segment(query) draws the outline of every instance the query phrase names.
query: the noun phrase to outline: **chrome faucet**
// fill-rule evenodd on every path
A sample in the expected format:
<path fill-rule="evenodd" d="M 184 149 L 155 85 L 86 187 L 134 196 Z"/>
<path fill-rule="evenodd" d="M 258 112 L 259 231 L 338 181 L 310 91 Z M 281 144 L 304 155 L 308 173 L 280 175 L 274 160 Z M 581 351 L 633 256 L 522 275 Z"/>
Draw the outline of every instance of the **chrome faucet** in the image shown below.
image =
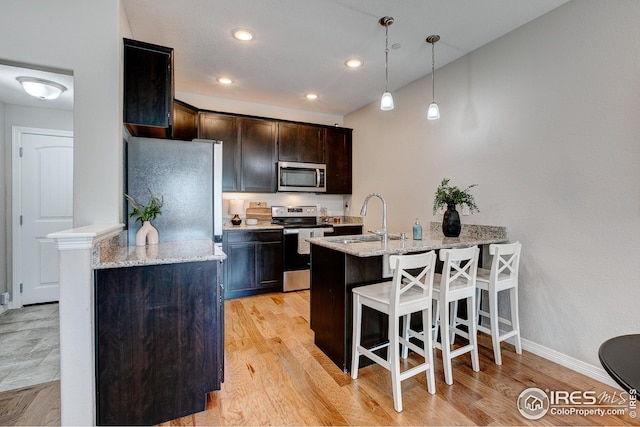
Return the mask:
<path fill-rule="evenodd" d="M 387 206 L 386 202 L 384 198 L 381 194 L 377 193 L 371 193 L 365 198 L 360 214 L 362 217 L 366 216 L 367 207 L 369 199 L 374 196 L 379 198 L 382 202 L 383 206 L 382 229 L 375 232 L 376 235 L 381 235 L 383 239 L 383 243 L 386 245 L 388 241 L 387 222 Z"/>

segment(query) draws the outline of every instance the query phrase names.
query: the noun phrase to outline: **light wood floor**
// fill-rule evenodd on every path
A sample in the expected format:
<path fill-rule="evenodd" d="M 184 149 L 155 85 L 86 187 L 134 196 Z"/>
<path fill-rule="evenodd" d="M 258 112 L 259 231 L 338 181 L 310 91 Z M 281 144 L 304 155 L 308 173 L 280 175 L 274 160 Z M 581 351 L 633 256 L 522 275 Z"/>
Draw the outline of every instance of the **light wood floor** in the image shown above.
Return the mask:
<path fill-rule="evenodd" d="M 444 383 L 440 351 L 436 351 L 436 395 L 430 395 L 426 390 L 425 376 L 419 375 L 402 382 L 403 413 L 394 411 L 389 372 L 376 365 L 360 369 L 358 380 L 354 381 L 329 360 L 313 343 L 313 333 L 309 327 L 309 291 L 294 293 L 279 293 L 225 301 L 225 380 L 219 392 L 209 393 L 207 411 L 169 422 L 162 425 L 640 425 L 637 419 L 630 418 L 628 414 L 617 416 L 546 415 L 540 420 L 530 421 L 522 417 L 515 404 L 521 391 L 531 387 L 553 390 L 592 390 L 620 395 L 618 390 L 527 352 L 518 356 L 510 344 L 503 343 L 503 366 L 494 365 L 490 341 L 481 333 L 480 373 L 473 372 L 468 354 L 454 360 L 454 385 L 448 386 Z"/>
<path fill-rule="evenodd" d="M 593 390 L 619 396 L 620 391 L 529 353 L 516 355 L 511 345 L 503 343 L 503 366 L 495 366 L 489 340 L 481 333 L 480 373 L 473 372 L 468 354 L 454 360 L 454 385 L 448 386 L 444 383 L 440 352 L 436 350 L 436 395 L 430 395 L 426 390 L 425 378 L 422 374 L 402 382 L 403 413 L 394 412 L 389 372 L 376 365 L 363 368 L 355 381 L 338 369 L 313 343 L 313 333 L 309 328 L 309 291 L 283 294 L 278 293 L 225 301 L 225 380 L 220 391 L 208 394 L 206 411 L 162 424 L 167 425 L 422 425 L 640 425 L 637 418 L 633 419 L 627 414 L 620 416 L 545 415 L 541 420 L 530 421 L 522 417 L 516 407 L 516 400 L 522 391 L 530 387 L 552 390 Z M 59 382 L 52 382 L 0 394 L 0 425 L 60 425 Z"/>

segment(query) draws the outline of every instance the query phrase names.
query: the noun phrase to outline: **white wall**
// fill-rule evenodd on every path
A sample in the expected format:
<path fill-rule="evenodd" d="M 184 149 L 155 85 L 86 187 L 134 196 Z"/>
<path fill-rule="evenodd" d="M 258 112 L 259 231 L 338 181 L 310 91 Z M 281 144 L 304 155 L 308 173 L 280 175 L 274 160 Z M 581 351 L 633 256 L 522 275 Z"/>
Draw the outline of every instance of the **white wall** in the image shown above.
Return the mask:
<path fill-rule="evenodd" d="M 81 0 L 58 0 L 54 2 L 43 0 L 3 0 L 0 18 L 0 53 L 5 60 L 57 68 L 72 71 L 74 76 L 74 137 L 75 141 L 74 158 L 74 225 L 78 226 L 93 223 L 116 223 L 120 221 L 121 186 L 121 146 L 122 92 L 120 87 L 121 61 L 121 41 L 119 32 L 120 0 L 100 0 L 88 2 Z"/>
<path fill-rule="evenodd" d="M 523 242 L 520 303 L 523 338 L 594 366 L 599 366 L 597 353 L 599 345 L 610 336 L 639 332 L 638 287 L 640 272 L 640 190 L 640 51 L 637 47 L 640 2 L 632 0 L 611 1 L 575 0 L 436 71 L 436 92 L 442 119 L 429 123 L 423 116 L 431 99 L 431 75 L 394 92 L 396 110 L 383 113 L 373 104 L 345 117 L 345 126 L 354 128 L 354 205 L 358 207 L 369 191 L 381 191 L 388 199 L 390 231 L 408 230 L 414 218 L 441 221 L 441 215 L 431 216 L 431 206 L 435 190 L 442 177 L 449 177 L 455 185 L 480 184 L 473 191 L 482 213 L 463 217 L 463 222 L 508 226 L 510 240 Z M 380 212 L 370 211 L 365 224 L 378 225 Z M 444 44 L 448 35 L 441 34 Z"/>

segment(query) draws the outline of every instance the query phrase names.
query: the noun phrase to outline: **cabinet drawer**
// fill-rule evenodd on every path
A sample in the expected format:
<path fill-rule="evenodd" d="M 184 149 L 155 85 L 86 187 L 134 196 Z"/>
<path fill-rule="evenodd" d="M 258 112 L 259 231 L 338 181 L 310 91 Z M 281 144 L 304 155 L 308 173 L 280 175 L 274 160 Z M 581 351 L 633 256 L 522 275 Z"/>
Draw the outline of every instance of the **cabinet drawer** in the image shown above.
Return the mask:
<path fill-rule="evenodd" d="M 282 240 L 282 230 L 270 230 L 268 231 L 226 231 L 226 242 L 232 243 L 237 242 L 270 242 L 274 241 L 279 242 Z"/>

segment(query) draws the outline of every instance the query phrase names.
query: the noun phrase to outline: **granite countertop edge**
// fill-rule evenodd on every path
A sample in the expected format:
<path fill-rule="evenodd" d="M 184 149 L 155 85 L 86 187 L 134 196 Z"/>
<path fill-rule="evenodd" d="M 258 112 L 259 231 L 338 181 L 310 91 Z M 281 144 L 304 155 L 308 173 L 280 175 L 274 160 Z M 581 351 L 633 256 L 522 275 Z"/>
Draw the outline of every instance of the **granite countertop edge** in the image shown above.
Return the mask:
<path fill-rule="evenodd" d="M 202 240 L 167 242 L 162 242 L 155 245 L 137 246 L 130 246 L 126 244 L 126 237 L 116 236 L 116 237 L 97 244 L 93 251 L 93 269 L 124 268 L 128 267 L 158 265 L 193 262 L 216 261 L 221 261 L 228 258 L 220 247 L 210 240 Z"/>
<path fill-rule="evenodd" d="M 509 242 L 506 227 L 496 226 L 468 225 L 463 227 L 463 231 L 459 237 L 445 237 L 437 227 L 431 227 L 427 236 L 420 240 L 407 239 L 403 240 L 397 239 L 389 240 L 385 248 L 381 241 L 372 241 L 352 243 L 339 243 L 335 237 L 316 237 L 305 239 L 311 243 L 358 257 L 368 257 L 384 255 L 403 254 L 415 252 L 421 252 L 446 248 L 467 247 L 475 245 L 482 245 L 496 243 L 504 243 Z"/>

